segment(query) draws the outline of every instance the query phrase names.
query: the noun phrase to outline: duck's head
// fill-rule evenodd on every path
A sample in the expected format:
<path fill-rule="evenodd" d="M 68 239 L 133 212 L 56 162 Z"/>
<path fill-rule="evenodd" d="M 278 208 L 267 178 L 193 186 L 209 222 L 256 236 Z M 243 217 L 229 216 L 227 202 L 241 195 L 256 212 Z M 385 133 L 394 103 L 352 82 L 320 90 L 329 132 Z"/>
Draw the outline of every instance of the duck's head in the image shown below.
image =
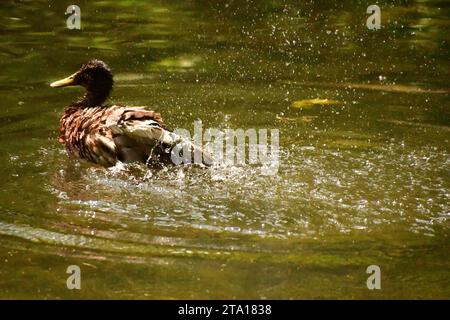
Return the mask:
<path fill-rule="evenodd" d="M 113 84 L 113 76 L 110 69 L 106 63 L 100 60 L 94 59 L 82 65 L 78 71 L 68 77 L 51 83 L 50 87 L 60 87 L 81 85 L 86 88 L 89 94 L 97 98 L 96 100 L 105 100 L 111 91 Z"/>

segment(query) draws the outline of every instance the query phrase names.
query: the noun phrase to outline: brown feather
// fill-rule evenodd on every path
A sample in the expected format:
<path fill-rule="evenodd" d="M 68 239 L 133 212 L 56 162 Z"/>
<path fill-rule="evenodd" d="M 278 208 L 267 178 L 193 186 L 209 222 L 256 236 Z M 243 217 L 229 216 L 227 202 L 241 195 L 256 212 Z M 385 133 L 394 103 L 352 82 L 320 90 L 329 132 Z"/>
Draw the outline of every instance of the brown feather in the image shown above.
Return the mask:
<path fill-rule="evenodd" d="M 121 145 L 116 144 L 116 140 L 121 137 L 114 136 L 110 128 L 113 125 L 118 125 L 127 121 L 140 120 L 155 120 L 161 128 L 164 128 L 164 123 L 159 113 L 150 110 L 146 110 L 142 107 L 128 107 L 122 106 L 100 107 L 83 108 L 70 106 L 66 109 L 60 121 L 60 132 L 59 141 L 65 145 L 67 151 L 72 155 L 79 158 L 83 158 L 102 165 L 110 166 L 115 164 L 120 158 L 122 151 L 119 149 Z M 128 140 L 128 144 L 135 142 Z M 136 144 L 134 147 L 139 148 Z"/>

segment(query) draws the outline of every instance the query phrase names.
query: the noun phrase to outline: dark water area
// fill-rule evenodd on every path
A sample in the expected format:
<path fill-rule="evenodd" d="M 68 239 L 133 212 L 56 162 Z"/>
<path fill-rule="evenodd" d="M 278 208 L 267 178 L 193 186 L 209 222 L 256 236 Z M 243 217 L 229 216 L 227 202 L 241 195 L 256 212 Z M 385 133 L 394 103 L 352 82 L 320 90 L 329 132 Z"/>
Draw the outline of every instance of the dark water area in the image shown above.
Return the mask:
<path fill-rule="evenodd" d="M 450 298 L 449 220 L 450 214 L 449 174 L 450 154 L 449 69 L 450 4 L 446 1 L 381 1 L 381 30 L 367 30 L 366 1 L 77 1 L 81 11 L 81 30 L 67 30 L 65 11 L 69 3 L 58 1 L 2 1 L 0 5 L 0 234 L 0 298 L 103 298 L 202 299 L 419 298 Z M 169 127 L 192 130 L 195 119 L 210 128 L 279 129 L 280 165 L 275 175 L 265 176 L 254 166 L 225 166 L 208 169 L 191 166 L 149 170 L 139 164 L 106 169 L 68 156 L 57 140 L 59 118 L 66 105 L 84 92 L 82 88 L 51 89 L 48 84 L 72 73 L 90 58 L 99 58 L 110 64 L 116 79 L 110 102 L 136 106 L 144 105 L 161 113 Z M 67 266 L 78 265 L 82 271 L 82 290 L 67 290 Z M 382 273 L 382 290 L 367 290 L 368 265 L 379 265 Z"/>

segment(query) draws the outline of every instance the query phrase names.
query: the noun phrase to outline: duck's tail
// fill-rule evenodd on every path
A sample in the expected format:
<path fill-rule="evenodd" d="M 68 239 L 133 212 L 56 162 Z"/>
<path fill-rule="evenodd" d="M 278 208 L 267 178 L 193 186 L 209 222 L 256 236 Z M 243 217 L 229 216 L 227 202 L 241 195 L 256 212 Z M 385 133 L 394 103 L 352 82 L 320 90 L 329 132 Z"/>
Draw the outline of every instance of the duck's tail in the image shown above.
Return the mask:
<path fill-rule="evenodd" d="M 112 131 L 116 143 L 121 149 L 119 153 L 126 162 L 137 161 L 145 161 L 148 166 L 157 163 L 172 163 L 176 165 L 183 164 L 199 164 L 209 166 L 213 165 L 213 157 L 201 147 L 193 144 L 190 140 L 179 135 L 162 127 L 160 122 L 150 119 L 145 120 L 139 119 L 132 119 L 115 124 L 109 126 Z"/>

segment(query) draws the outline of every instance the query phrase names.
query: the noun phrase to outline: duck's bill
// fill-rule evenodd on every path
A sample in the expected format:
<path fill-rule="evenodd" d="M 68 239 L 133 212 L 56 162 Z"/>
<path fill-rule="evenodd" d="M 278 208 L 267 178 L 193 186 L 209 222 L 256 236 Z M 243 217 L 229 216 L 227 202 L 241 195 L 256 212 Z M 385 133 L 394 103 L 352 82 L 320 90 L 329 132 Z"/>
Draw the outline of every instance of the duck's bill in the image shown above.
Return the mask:
<path fill-rule="evenodd" d="M 50 86 L 53 87 L 60 87 L 71 86 L 76 85 L 75 81 L 75 77 L 76 73 L 68 77 L 51 83 Z"/>

